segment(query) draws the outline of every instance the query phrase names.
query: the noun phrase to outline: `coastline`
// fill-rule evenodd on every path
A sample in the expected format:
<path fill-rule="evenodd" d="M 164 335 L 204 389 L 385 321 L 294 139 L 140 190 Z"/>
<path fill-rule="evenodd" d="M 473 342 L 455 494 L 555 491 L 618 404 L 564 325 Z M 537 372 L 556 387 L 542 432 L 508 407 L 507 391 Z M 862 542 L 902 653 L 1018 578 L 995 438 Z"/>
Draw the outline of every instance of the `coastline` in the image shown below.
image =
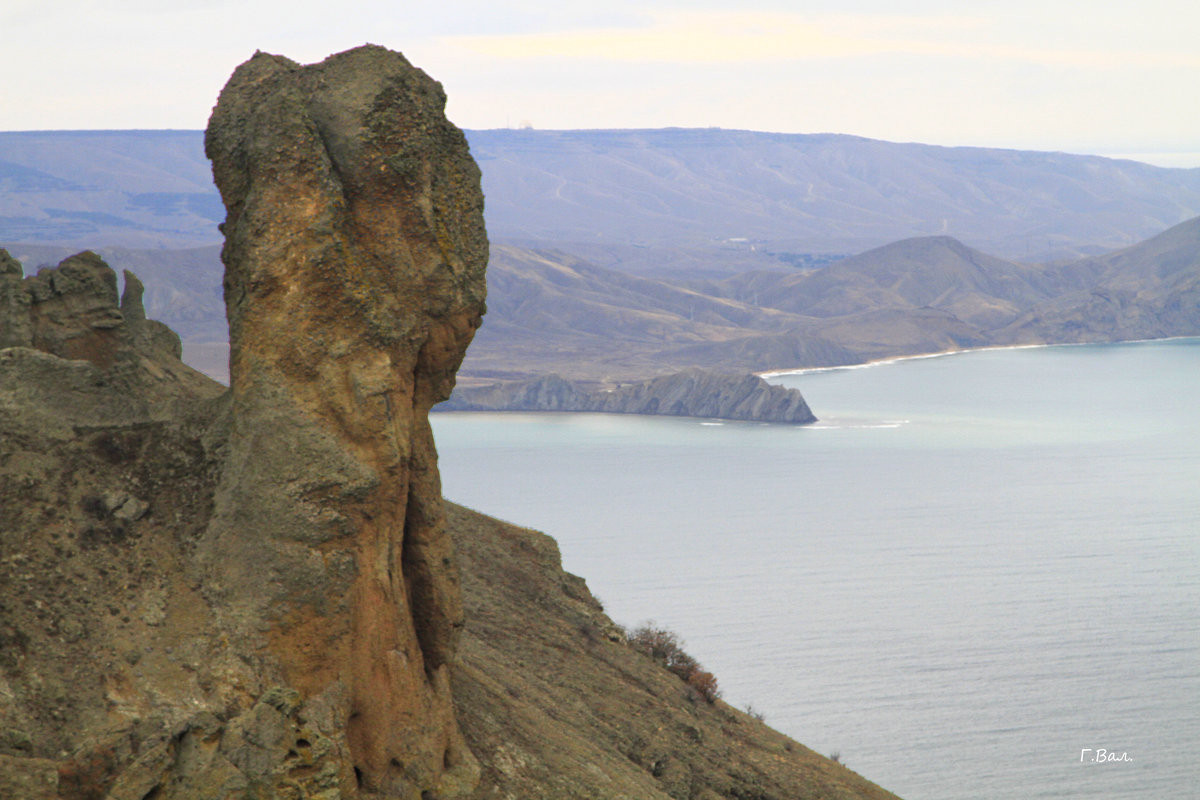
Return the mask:
<path fill-rule="evenodd" d="M 1141 343 L 1173 341 L 1191 339 L 1200 339 L 1200 335 L 1153 338 L 1109 341 L 1047 343 L 1008 345 L 993 345 L 883 358 L 860 363 L 831 366 L 770 370 L 752 373 L 764 379 L 770 379 L 776 377 L 834 371 L 861 369 L 882 366 L 905 361 L 937 358 L 988 351 L 1003 350 L 1035 349 L 1057 347 L 1135 344 Z"/>

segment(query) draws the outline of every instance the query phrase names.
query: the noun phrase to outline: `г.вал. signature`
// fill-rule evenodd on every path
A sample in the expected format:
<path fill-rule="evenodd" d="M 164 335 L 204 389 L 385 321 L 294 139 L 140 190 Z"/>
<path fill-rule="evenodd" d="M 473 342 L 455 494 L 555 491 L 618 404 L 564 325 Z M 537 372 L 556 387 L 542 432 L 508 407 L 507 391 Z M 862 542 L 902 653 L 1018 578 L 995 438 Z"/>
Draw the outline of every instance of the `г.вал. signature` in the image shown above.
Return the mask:
<path fill-rule="evenodd" d="M 1080 763 L 1085 762 L 1088 753 L 1093 753 L 1089 763 L 1126 762 L 1130 762 L 1133 760 L 1126 752 L 1118 753 L 1101 748 L 1097 749 L 1087 748 L 1083 748 L 1081 751 Z"/>

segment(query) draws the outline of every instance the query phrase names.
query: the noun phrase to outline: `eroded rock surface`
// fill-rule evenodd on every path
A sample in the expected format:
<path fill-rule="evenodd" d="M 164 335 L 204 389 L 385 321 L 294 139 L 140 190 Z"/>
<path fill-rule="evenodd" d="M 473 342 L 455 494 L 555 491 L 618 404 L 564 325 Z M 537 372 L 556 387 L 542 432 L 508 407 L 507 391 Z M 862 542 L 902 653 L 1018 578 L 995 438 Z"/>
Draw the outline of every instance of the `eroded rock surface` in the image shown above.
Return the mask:
<path fill-rule="evenodd" d="M 462 134 L 445 120 L 441 87 L 397 53 L 366 46 L 306 67 L 260 52 L 235 72 L 213 113 L 206 144 L 226 207 L 225 289 L 231 335 L 231 388 L 227 391 L 179 363 L 179 339 L 144 314 L 141 282 L 127 273 L 121 300 L 114 272 L 88 252 L 32 277 L 0 251 L 0 775 L 0 796 L 84 798 L 449 798 L 472 792 L 480 772 L 455 722 L 449 675 L 464 618 L 455 550 L 447 534 L 427 410 L 450 393 L 459 363 L 484 310 L 486 244 L 478 173 Z"/>
<path fill-rule="evenodd" d="M 5 346 L 0 349 L 0 796 L 16 798 L 143 798 L 158 787 L 162 797 L 199 796 L 179 793 L 185 786 L 248 787 L 252 780 L 215 751 L 220 742 L 238 759 L 222 733 L 253 705 L 269 675 L 255 675 L 250 655 L 228 647 L 217 629 L 191 556 L 210 518 L 221 445 L 224 388 L 178 362 L 179 339 L 159 323 L 145 319 L 137 278 L 126 272 L 124 300 L 118 300 L 116 275 L 97 255 L 86 251 L 25 279 L 0 250 L 0 332 Z"/>
<path fill-rule="evenodd" d="M 344 692 L 347 733 L 358 781 L 364 789 L 407 796 L 435 790 L 446 796 L 472 786 L 478 769 L 460 739 L 450 698 L 449 671 L 463 615 L 454 550 L 447 536 L 428 410 L 449 395 L 459 363 L 484 311 L 486 246 L 478 171 L 462 134 L 445 119 L 441 86 L 393 52 L 369 45 L 306 67 L 260 52 L 234 73 L 213 112 L 205 143 L 226 206 L 225 289 L 231 337 L 232 423 L 226 472 L 216 491 L 214 519 L 200 549 L 215 594 L 230 601 L 223 621 L 237 636 L 254 638 L 261 620 L 268 620 L 268 649 L 288 683 L 307 697 Z"/>
<path fill-rule="evenodd" d="M 167 419 L 177 414 L 177 402 L 215 393 L 211 382 L 180 362 L 180 338 L 161 323 L 146 318 L 142 303 L 142 287 L 136 276 L 126 270 L 124 295 L 118 300 L 118 280 L 113 270 L 94 253 L 86 251 L 65 259 L 55 268 L 45 268 L 26 278 L 19 263 L 0 248 L 0 382 L 11 401 L 38 407 L 61 423 L 104 424 L 147 419 Z M 37 380 L 17 379 L 23 373 L 38 374 Z"/>

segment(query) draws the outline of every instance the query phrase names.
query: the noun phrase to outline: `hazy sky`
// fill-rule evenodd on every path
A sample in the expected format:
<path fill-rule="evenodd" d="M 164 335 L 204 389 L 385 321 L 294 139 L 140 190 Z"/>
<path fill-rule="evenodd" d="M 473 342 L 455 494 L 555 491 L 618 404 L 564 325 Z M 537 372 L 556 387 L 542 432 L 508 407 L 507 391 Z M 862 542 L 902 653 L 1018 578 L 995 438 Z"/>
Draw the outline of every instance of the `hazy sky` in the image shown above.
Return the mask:
<path fill-rule="evenodd" d="M 538 128 L 706 126 L 789 132 L 839 132 L 889 140 L 1135 155 L 1169 165 L 1200 166 L 1200 4 L 1193 0 L 1069 0 L 837 0 L 713 2 L 597 1 L 529 2 L 350 0 L 347 7 L 321 0 L 0 0 L 4 53 L 0 74 L 0 129 L 203 128 L 217 94 L 234 67 L 259 48 L 307 63 L 367 41 L 399 50 L 446 86 L 450 119 L 467 128 L 515 127 L 526 122 Z"/>

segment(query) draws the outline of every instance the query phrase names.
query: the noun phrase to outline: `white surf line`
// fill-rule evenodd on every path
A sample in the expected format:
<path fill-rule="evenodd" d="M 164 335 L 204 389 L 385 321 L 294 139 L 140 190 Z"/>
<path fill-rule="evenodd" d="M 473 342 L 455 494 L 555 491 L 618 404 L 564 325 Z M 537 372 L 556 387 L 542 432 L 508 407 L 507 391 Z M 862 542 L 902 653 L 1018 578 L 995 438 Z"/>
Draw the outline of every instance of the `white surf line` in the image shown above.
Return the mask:
<path fill-rule="evenodd" d="M 886 420 L 878 422 L 842 422 L 835 418 L 827 420 L 823 419 L 814 424 L 803 426 L 807 430 L 859 430 L 896 429 L 911 424 L 911 420 Z"/>
<path fill-rule="evenodd" d="M 1175 341 L 1200 338 L 1196 336 L 1170 336 L 1164 337 L 1110 341 L 1043 343 L 1012 345 L 997 345 L 941 351 L 932 353 L 897 356 L 854 364 L 763 371 L 754 374 L 765 379 L 778 376 L 796 375 L 830 371 L 860 369 L 914 360 L 935 358 L 987 351 L 1032 349 L 1081 346 L 1136 344 Z"/>
<path fill-rule="evenodd" d="M 1067 346 L 1103 344 L 1117 344 L 1150 341 L 1163 341 L 1167 339 L 1150 339 L 1146 340 L 1131 340 L 1124 342 L 1097 342 L 1075 343 L 1006 345 L 987 346 L 892 357 L 855 364 L 763 371 L 755 374 L 765 379 L 779 376 L 798 375 L 831 371 L 863 369 L 909 361 L 945 357 L 986 351 L 1032 349 Z M 1176 338 L 1195 338 L 1193 337 L 1172 337 Z"/>

